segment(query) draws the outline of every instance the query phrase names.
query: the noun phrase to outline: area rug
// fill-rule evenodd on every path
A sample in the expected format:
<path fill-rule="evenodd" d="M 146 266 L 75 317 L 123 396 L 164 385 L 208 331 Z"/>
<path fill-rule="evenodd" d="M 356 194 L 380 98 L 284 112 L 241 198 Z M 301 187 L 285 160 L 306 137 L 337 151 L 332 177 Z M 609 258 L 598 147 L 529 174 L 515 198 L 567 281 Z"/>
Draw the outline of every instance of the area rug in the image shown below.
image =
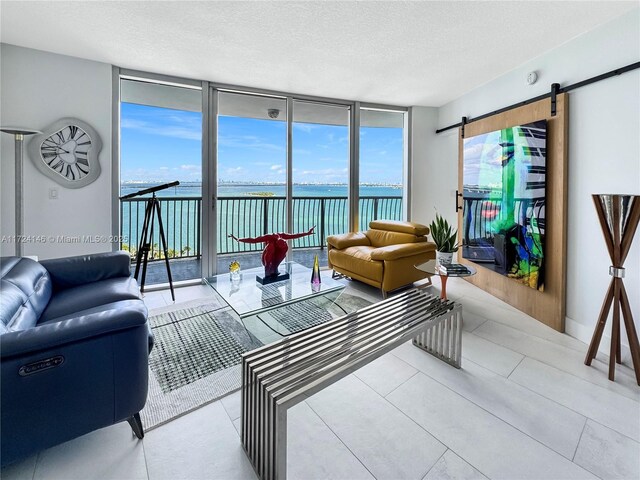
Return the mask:
<path fill-rule="evenodd" d="M 260 341 L 245 328 L 237 315 L 221 298 L 214 294 L 209 298 L 181 305 L 180 309 L 169 307 L 153 310 L 149 320 L 156 342 L 149 358 L 149 392 L 146 405 L 140 414 L 146 431 L 152 429 L 220 398 L 239 389 L 241 385 L 241 355 L 262 345 Z M 335 303 L 325 301 L 319 297 L 296 303 L 270 312 L 273 319 L 294 333 L 372 304 L 359 296 L 342 293 Z"/>

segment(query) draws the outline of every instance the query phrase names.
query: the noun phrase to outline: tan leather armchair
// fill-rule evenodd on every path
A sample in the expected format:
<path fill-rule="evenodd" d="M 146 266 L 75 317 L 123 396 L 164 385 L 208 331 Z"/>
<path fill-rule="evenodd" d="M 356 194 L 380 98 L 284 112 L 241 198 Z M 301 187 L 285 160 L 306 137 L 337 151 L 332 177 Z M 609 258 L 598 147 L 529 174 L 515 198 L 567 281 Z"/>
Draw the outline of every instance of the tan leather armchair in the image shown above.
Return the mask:
<path fill-rule="evenodd" d="M 370 222 L 368 231 L 327 237 L 329 267 L 338 273 L 381 289 L 384 296 L 391 291 L 428 277 L 426 273 L 417 270 L 413 266 L 435 258 L 436 245 L 428 240 L 429 228 L 418 223 L 381 220 Z"/>

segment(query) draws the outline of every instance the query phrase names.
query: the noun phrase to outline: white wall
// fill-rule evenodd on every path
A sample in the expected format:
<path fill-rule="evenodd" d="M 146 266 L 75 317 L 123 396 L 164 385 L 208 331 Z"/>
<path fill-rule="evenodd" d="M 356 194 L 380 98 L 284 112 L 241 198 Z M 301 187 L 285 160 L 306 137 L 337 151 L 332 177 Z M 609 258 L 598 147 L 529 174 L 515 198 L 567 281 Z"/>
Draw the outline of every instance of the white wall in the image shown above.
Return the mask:
<path fill-rule="evenodd" d="M 68 189 L 47 178 L 38 171 L 28 157 L 26 146 L 29 140 L 25 140 L 24 175 L 24 235 L 58 236 L 111 235 L 111 65 L 3 44 L 0 47 L 0 121 L 2 125 L 22 126 L 41 130 L 60 118 L 76 117 L 90 124 L 100 135 L 103 145 L 99 158 L 102 170 L 97 180 L 84 188 Z M 14 137 L 3 133 L 0 137 L 2 158 L 0 172 L 0 234 L 14 235 Z M 41 259 L 111 250 L 111 243 L 84 243 L 78 244 L 46 241 L 46 243 L 27 243 L 24 247 L 24 255 L 38 255 Z M 13 245 L 4 243 L 0 247 L 1 255 L 13 255 Z M 58 200 L 49 200 L 49 188 L 57 188 Z"/>
<path fill-rule="evenodd" d="M 636 70 L 574 91 L 569 94 L 569 175 L 566 332 L 589 343 L 609 281 L 608 268 L 610 263 L 590 195 L 594 193 L 640 193 L 640 71 Z M 556 82 L 564 86 L 640 60 L 640 8 L 572 40 L 438 109 L 438 128 L 459 122 L 462 116 L 473 117 L 550 91 L 550 83 Z M 426 146 L 414 145 L 414 185 L 425 185 L 425 190 L 413 208 L 417 218 L 430 219 L 433 205 L 438 206 L 444 201 L 448 218 L 455 218 L 450 193 L 456 189 L 458 148 L 456 130 L 439 135 L 432 140 L 432 121 L 424 121 L 413 133 L 414 138 L 424 135 L 436 144 Z M 640 233 L 638 233 L 627 260 L 626 284 L 637 328 L 640 324 Z M 526 75 L 533 70 L 539 73 L 539 81 L 531 87 L 525 83 Z M 608 350 L 608 339 L 602 345 Z M 608 338 L 609 326 L 605 334 Z"/>

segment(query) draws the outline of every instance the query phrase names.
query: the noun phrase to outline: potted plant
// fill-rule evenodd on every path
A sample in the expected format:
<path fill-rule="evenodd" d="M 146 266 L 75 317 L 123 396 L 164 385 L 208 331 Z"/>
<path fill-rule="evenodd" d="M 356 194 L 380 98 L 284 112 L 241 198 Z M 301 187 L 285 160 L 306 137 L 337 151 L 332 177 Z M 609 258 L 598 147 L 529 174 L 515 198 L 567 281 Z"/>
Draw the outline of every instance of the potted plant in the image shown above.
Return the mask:
<path fill-rule="evenodd" d="M 456 241 L 457 235 L 457 229 L 453 230 L 446 219 L 442 218 L 439 214 L 436 214 L 436 219 L 430 224 L 430 230 L 433 240 L 436 245 L 436 265 L 447 265 L 452 263 L 453 253 L 457 252 L 458 248 L 458 245 Z"/>

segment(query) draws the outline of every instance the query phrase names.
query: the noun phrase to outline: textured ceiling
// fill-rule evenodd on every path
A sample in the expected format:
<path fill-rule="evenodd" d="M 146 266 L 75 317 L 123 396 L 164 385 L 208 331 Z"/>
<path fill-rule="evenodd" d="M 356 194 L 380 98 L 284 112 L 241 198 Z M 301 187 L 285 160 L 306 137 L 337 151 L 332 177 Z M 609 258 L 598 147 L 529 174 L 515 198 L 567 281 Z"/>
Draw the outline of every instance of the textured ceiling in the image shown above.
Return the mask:
<path fill-rule="evenodd" d="M 2 1 L 0 38 L 2 42 L 105 62 L 129 68 L 186 77 L 288 92 L 390 104 L 439 106 L 545 52 L 638 6 L 638 2 L 605 1 L 589 2 L 560 1 L 366 2 L 254 2 L 130 1 L 124 2 Z"/>

